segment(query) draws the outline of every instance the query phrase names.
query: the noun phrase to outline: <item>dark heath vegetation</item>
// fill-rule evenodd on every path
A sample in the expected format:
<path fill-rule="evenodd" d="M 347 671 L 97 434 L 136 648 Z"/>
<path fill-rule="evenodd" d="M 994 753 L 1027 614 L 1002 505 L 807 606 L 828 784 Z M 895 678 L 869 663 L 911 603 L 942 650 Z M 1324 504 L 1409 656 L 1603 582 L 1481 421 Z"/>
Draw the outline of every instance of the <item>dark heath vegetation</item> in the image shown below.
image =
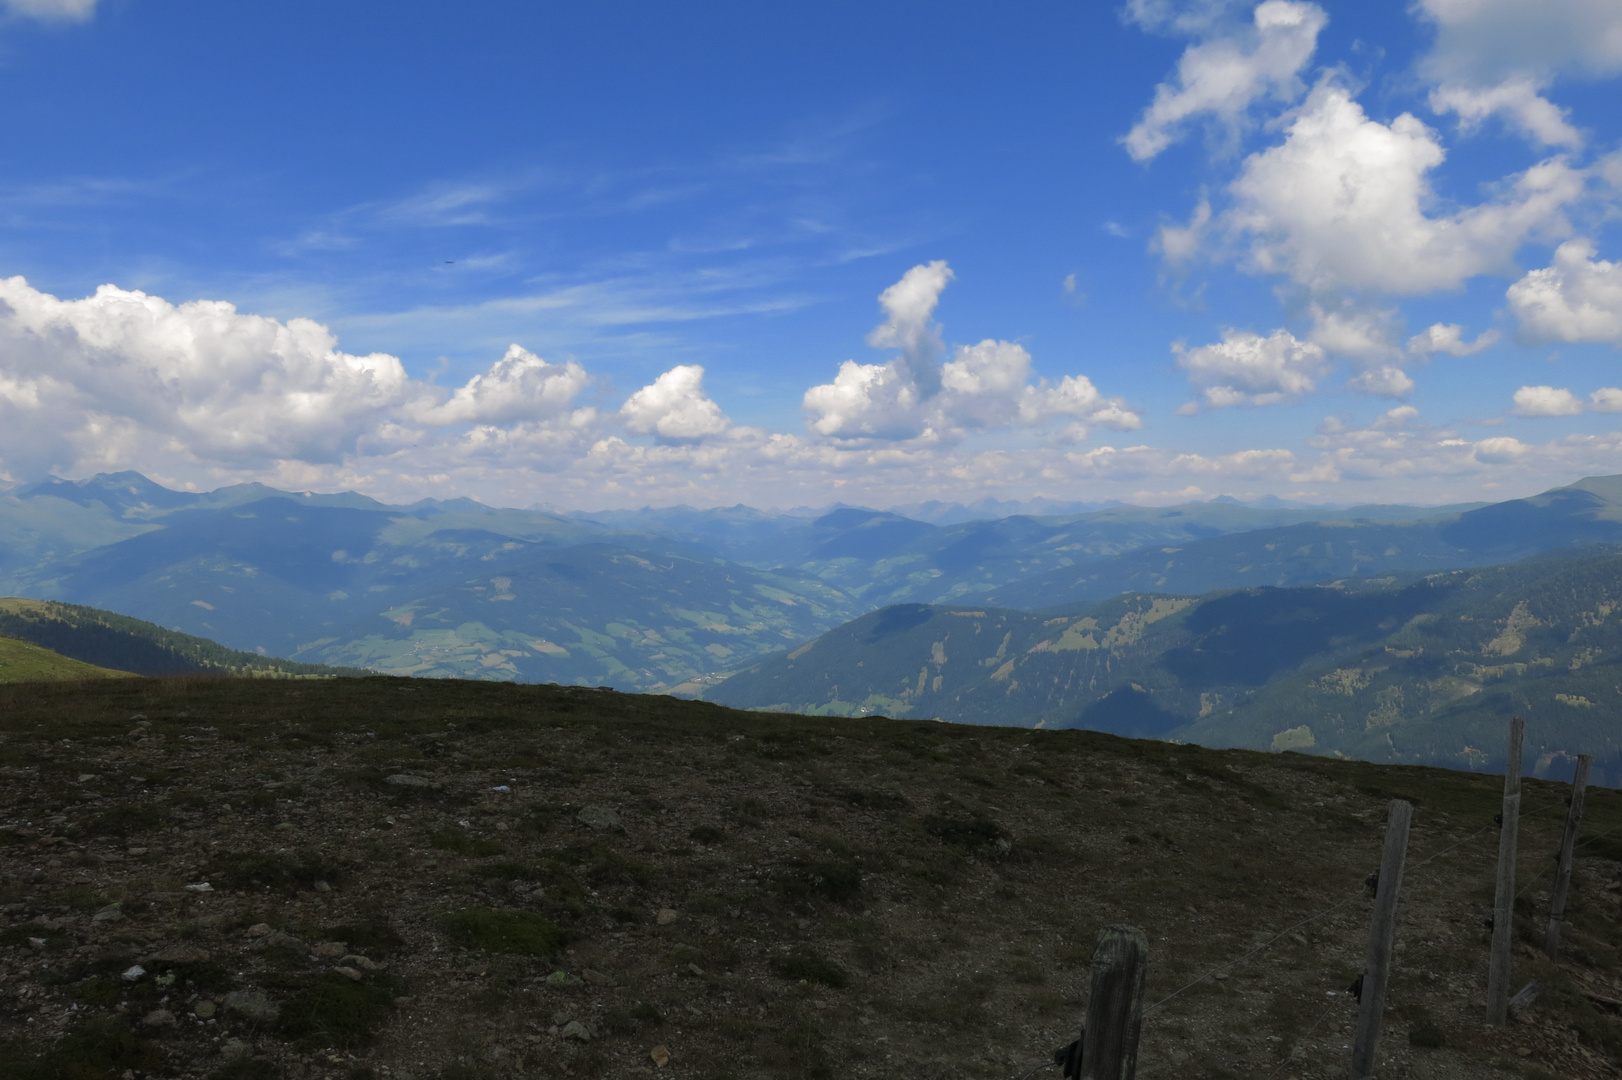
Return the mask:
<path fill-rule="evenodd" d="M 126 1075 L 224 1080 L 498 1080 L 509 1077 L 1016 1077 L 1076 1037 L 1097 931 L 1127 921 L 1148 934 L 1150 1005 L 1144 1032 L 1141 1078 L 1238 1077 L 1341 1075 L 1370 903 L 1363 881 L 1377 862 L 1390 799 L 1411 800 L 1416 811 L 1383 1047 L 1390 1077 L 1608 1079 L 1622 1053 L 1622 793 L 1591 787 L 1560 962 L 1543 959 L 1539 947 L 1567 788 L 1553 780 L 1527 779 L 1514 974 L 1544 986 L 1536 1005 L 1505 1029 L 1481 1024 L 1500 778 L 1471 772 L 1129 739 L 1099 732 L 957 725 L 918 720 L 737 712 L 714 704 L 547 685 L 385 678 L 280 679 L 192 676 L 0 685 L 0 1078 L 110 1080 Z"/>

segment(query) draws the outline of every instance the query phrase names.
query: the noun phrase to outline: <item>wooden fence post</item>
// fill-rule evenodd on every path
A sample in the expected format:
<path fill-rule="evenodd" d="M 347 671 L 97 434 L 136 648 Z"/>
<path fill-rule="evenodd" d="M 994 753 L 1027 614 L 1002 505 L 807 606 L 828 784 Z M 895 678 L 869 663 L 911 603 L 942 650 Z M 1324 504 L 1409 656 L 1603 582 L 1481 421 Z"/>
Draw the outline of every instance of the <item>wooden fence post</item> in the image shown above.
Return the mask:
<path fill-rule="evenodd" d="M 1360 993 L 1358 1020 L 1353 1042 L 1350 1075 L 1353 1080 L 1368 1080 L 1373 1077 L 1394 948 L 1396 909 L 1404 870 L 1412 816 L 1412 805 L 1405 800 L 1393 800 L 1390 806 L 1387 829 L 1376 885 L 1376 893 Z"/>
<path fill-rule="evenodd" d="M 1142 1022 L 1148 946 L 1144 932 L 1136 927 L 1115 924 L 1100 931 L 1091 965 L 1091 986 L 1079 1080 L 1134 1080 Z"/>
<path fill-rule="evenodd" d="M 1507 1023 L 1512 969 L 1511 947 L 1513 942 L 1518 826 L 1521 797 L 1522 748 L 1524 727 L 1522 719 L 1512 718 L 1505 778 L 1487 995 L 1487 1024 L 1500 1025 Z"/>
<path fill-rule="evenodd" d="M 1593 755 L 1578 755 L 1566 825 L 1559 854 L 1558 868 L 1550 904 L 1550 913 L 1546 941 L 1546 951 L 1551 960 L 1558 958 L 1564 912 L 1571 880 L 1574 847 L 1583 814 L 1586 784 Z"/>

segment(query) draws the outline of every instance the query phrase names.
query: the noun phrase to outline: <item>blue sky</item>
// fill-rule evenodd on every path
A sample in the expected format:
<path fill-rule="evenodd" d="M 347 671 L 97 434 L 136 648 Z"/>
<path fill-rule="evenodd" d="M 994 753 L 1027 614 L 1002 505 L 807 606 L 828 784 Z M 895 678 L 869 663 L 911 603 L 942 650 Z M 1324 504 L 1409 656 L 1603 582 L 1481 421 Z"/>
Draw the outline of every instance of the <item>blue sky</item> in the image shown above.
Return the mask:
<path fill-rule="evenodd" d="M 880 505 L 989 496 L 1153 501 L 1266 494 L 1337 502 L 1507 497 L 1622 468 L 1622 249 L 1615 217 L 1622 206 L 1622 8 L 1605 0 L 1424 0 L 1402 3 L 903 4 L 210 4 L 153 0 L 0 0 L 0 230 L 0 473 L 10 482 L 125 468 L 198 488 L 243 480 L 407 498 L 464 494 L 506 505 Z"/>

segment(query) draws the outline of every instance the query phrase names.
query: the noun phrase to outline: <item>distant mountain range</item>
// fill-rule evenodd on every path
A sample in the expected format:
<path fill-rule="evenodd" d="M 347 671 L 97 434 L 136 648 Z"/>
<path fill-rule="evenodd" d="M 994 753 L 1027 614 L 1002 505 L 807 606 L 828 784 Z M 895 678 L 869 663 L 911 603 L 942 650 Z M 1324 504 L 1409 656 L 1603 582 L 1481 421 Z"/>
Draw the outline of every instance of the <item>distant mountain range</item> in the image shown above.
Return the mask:
<path fill-rule="evenodd" d="M 626 690 L 702 694 L 728 676 L 783 657 L 823 634 L 892 604 L 943 605 L 1013 612 L 1106 602 L 1127 592 L 1192 597 L 1245 586 L 1293 587 L 1352 577 L 1397 581 L 1452 568 L 1491 565 L 1582 545 L 1622 542 L 1622 478 L 1595 478 L 1528 499 L 1448 507 L 1243 505 L 1228 499 L 1161 508 L 1114 506 L 1069 513 L 950 520 L 958 515 L 1009 506 L 938 504 L 913 508 L 937 521 L 848 506 L 821 514 L 682 508 L 583 514 L 489 508 L 467 499 L 388 505 L 355 493 L 310 495 L 245 484 L 205 493 L 173 491 L 132 472 L 19 487 L 0 496 L 0 592 L 115 611 L 249 654 L 394 673 L 614 686 Z M 1014 693 L 1007 708 L 975 715 L 1004 722 L 1069 722 Z M 875 685 L 845 703 L 896 697 L 895 688 Z M 735 701 L 754 674 L 735 676 L 722 692 Z M 827 704 L 827 695 L 803 694 L 799 703 Z M 776 706 L 788 696 L 749 697 Z"/>
<path fill-rule="evenodd" d="M 537 512 L 493 509 L 464 501 L 388 506 L 352 493 L 311 497 L 248 485 L 205 494 L 174 492 L 127 472 L 77 483 L 53 482 L 20 489 L 0 499 L 0 563 L 5 591 L 118 611 L 235 648 L 310 663 L 361 666 L 394 673 L 618 685 L 627 689 L 666 689 L 752 660 L 838 624 L 858 611 L 851 600 L 809 574 L 754 569 L 677 541 Z"/>
<path fill-rule="evenodd" d="M 1409 576 L 1407 580 L 1348 580 L 1332 586 L 1230 590 L 1194 597 L 1136 594 L 1033 611 L 908 604 L 886 607 L 739 674 L 707 691 L 707 699 L 736 707 L 828 714 L 930 717 L 959 722 L 1077 727 L 1220 746 L 1309 751 L 1374 760 L 1422 762 L 1468 768 L 1501 766 L 1507 718 L 1520 714 L 1528 723 L 1528 759 L 1540 774 L 1580 752 L 1595 753 L 1614 781 L 1622 781 L 1622 731 L 1613 720 L 1622 703 L 1622 547 L 1605 545 L 1528 559 L 1514 565 Z"/>

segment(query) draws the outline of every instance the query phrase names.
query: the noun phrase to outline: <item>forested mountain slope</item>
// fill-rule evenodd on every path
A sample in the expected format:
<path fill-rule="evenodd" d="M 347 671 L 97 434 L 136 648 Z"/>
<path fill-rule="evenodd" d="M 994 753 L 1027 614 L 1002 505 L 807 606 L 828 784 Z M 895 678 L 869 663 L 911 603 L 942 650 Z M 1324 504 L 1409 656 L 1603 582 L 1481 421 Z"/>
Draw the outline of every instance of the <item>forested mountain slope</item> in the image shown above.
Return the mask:
<path fill-rule="evenodd" d="M 79 605 L 14 598 L 0 598 L 0 638 L 48 651 L 49 657 L 35 657 L 28 662 L 37 666 L 52 656 L 63 662 L 44 665 L 40 678 L 85 677 L 125 673 L 143 675 L 221 674 L 279 678 L 369 674 L 362 671 L 301 663 L 229 649 L 211 640 L 175 632 L 142 620 Z M 24 675 L 2 681 L 25 681 Z M 69 674 L 50 674 L 55 667 Z"/>
<path fill-rule="evenodd" d="M 720 683 L 705 696 L 734 706 L 846 715 L 883 714 L 966 722 L 1071 727 L 1262 749 L 1292 749 L 1384 760 L 1489 767 L 1500 753 L 1502 722 L 1512 712 L 1527 719 L 1529 755 L 1545 769 L 1559 757 L 1580 751 L 1598 754 L 1610 769 L 1622 764 L 1622 732 L 1612 720 L 1622 704 L 1622 550 L 1609 546 L 1498 567 L 1441 572 L 1402 582 L 1357 580 L 1331 587 L 1259 588 L 1188 597 L 1141 594 L 1029 612 L 1006 609 L 900 605 L 877 611 Z"/>

